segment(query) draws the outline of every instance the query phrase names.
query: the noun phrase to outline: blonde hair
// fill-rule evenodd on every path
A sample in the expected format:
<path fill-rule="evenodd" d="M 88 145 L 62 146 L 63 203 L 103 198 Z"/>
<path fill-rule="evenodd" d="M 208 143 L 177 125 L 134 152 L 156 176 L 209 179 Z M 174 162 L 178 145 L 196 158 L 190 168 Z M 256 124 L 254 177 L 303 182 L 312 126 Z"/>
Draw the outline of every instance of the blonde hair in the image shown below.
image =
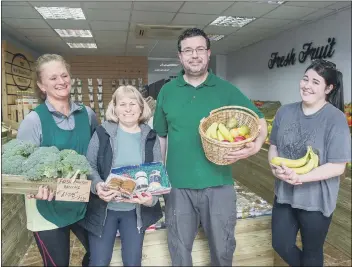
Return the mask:
<path fill-rule="evenodd" d="M 141 94 L 134 86 L 130 85 L 125 85 L 127 86 L 121 86 L 116 89 L 112 96 L 112 100 L 109 102 L 106 113 L 106 120 L 111 121 L 118 123 L 119 119 L 118 118 L 119 114 L 117 114 L 116 107 L 116 106 L 120 99 L 124 97 L 128 97 L 136 100 L 142 112 L 138 120 L 139 123 L 145 123 L 150 119 L 151 115 L 151 110 L 149 106 Z"/>
<path fill-rule="evenodd" d="M 35 63 L 35 90 L 36 94 L 39 99 L 39 100 L 44 101 L 46 98 L 46 94 L 40 90 L 41 89 L 37 86 L 37 82 L 41 83 L 42 82 L 41 78 L 42 68 L 44 64 L 54 61 L 56 61 L 60 62 L 65 65 L 69 75 L 71 76 L 70 71 L 70 66 L 65 60 L 62 56 L 55 54 L 44 54 L 37 59 Z"/>

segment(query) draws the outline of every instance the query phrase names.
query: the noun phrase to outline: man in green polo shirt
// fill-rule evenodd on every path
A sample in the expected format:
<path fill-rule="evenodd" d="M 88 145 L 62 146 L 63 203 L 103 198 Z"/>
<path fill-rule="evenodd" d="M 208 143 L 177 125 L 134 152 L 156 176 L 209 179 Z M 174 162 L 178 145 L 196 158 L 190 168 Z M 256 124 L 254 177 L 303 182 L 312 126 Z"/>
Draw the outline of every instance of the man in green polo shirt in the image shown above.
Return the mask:
<path fill-rule="evenodd" d="M 193 242 L 201 224 L 208 238 L 211 256 L 211 266 L 231 266 L 235 247 L 234 231 L 236 220 L 236 193 L 234 189 L 231 169 L 231 165 L 220 166 L 208 161 L 204 154 L 198 129 L 200 120 L 208 115 L 211 110 L 229 105 L 243 106 L 252 109 L 260 116 L 261 131 L 257 139 L 242 150 L 230 153 L 224 157 L 230 162 L 235 162 L 240 159 L 246 158 L 258 152 L 265 140 L 267 133 L 266 123 L 262 114 L 240 90 L 228 82 L 216 76 L 208 69 L 210 54 L 210 42 L 204 31 L 197 29 L 188 29 L 178 39 L 179 58 L 183 68 L 178 77 L 163 86 L 158 96 L 153 125 L 160 138 L 162 152 L 164 159 L 167 151 L 167 160 L 166 165 L 172 187 L 166 203 L 166 220 L 170 255 L 174 266 L 192 266 L 191 254 Z"/>

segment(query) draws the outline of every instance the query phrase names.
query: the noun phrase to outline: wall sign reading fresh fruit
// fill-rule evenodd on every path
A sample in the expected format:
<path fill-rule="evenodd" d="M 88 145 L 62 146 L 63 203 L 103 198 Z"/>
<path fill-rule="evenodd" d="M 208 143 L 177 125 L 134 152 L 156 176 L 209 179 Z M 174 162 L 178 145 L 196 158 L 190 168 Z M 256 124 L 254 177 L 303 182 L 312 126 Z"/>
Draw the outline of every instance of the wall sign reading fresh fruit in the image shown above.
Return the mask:
<path fill-rule="evenodd" d="M 304 63 L 309 56 L 311 60 L 318 59 L 327 58 L 331 58 L 335 52 L 334 47 L 336 43 L 335 38 L 330 38 L 326 41 L 329 43 L 324 46 L 313 47 L 313 42 L 304 43 L 300 52 L 299 51 L 298 59 L 300 63 Z M 268 68 L 272 70 L 275 66 L 279 68 L 281 67 L 285 67 L 290 65 L 294 65 L 296 61 L 296 53 L 293 47 L 290 52 L 285 56 L 280 56 L 278 52 L 274 52 L 271 54 L 271 58 L 268 62 Z"/>

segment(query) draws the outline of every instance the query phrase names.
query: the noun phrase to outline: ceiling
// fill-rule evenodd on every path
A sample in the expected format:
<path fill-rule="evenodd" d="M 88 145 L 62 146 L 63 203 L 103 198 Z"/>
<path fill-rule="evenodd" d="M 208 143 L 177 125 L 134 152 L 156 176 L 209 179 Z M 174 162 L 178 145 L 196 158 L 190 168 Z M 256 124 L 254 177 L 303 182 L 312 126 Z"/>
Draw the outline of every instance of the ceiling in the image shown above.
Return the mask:
<path fill-rule="evenodd" d="M 147 56 L 152 60 L 157 61 L 155 64 L 160 66 L 161 58 L 177 58 L 177 40 L 137 39 L 134 32 L 136 24 L 175 25 L 195 26 L 204 29 L 207 34 L 224 34 L 224 38 L 211 44 L 212 55 L 221 54 L 226 54 L 270 37 L 279 33 L 332 14 L 351 5 L 350 1 L 341 2 L 311 1 L 289 1 L 282 4 L 270 4 L 266 1 L 180 1 L 176 2 L 158 1 L 82 1 L 78 2 L 32 1 L 2 1 L 1 13 L 2 31 L 27 46 L 41 53 L 48 52 L 53 52 L 65 55 L 83 55 L 88 54 L 103 55 Z M 35 6 L 52 6 L 81 7 L 87 20 L 46 20 L 36 11 Z M 241 28 L 230 27 L 210 26 L 209 24 L 220 15 L 229 16 L 255 17 L 255 20 Z M 90 29 L 94 38 L 61 38 L 53 29 Z M 93 42 L 97 44 L 98 49 L 70 49 L 66 42 Z M 136 48 L 136 46 L 143 46 L 143 48 Z"/>

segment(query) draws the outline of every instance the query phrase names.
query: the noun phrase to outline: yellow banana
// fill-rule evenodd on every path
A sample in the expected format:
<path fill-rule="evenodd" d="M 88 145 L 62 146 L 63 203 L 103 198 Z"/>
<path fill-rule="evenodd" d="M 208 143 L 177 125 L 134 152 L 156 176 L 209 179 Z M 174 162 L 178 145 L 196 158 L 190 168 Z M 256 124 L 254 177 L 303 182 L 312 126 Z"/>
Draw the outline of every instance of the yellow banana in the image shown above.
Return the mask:
<path fill-rule="evenodd" d="M 314 152 L 312 148 L 311 150 L 310 154 L 311 153 L 310 157 L 313 159 L 314 159 L 314 168 L 318 167 L 319 165 L 319 156 L 315 153 Z"/>
<path fill-rule="evenodd" d="M 206 136 L 209 138 L 212 138 L 217 139 L 217 133 L 218 123 L 214 122 L 214 124 L 213 122 L 209 128 L 208 128 L 206 132 Z"/>
<path fill-rule="evenodd" d="M 273 122 L 275 117 L 273 118 L 266 118 L 266 121 L 269 122 Z"/>
<path fill-rule="evenodd" d="M 309 145 L 306 154 L 301 158 L 295 160 L 283 158 L 281 157 L 276 157 L 272 158 L 271 163 L 275 165 L 279 166 L 283 165 L 289 168 L 296 168 L 304 166 L 307 162 L 308 162 L 311 149 L 311 148 Z"/>
<path fill-rule="evenodd" d="M 217 130 L 217 139 L 220 141 L 226 140 L 225 139 L 221 133 L 220 130 Z"/>
<path fill-rule="evenodd" d="M 232 136 L 230 132 L 226 127 L 224 124 L 220 123 L 219 122 L 218 128 L 224 138 L 228 141 L 232 142 L 234 141 Z"/>
<path fill-rule="evenodd" d="M 296 173 L 297 174 L 305 174 L 309 172 L 314 169 L 315 164 L 315 160 L 314 158 L 310 158 L 307 164 L 301 167 L 297 168 L 292 168 Z"/>

